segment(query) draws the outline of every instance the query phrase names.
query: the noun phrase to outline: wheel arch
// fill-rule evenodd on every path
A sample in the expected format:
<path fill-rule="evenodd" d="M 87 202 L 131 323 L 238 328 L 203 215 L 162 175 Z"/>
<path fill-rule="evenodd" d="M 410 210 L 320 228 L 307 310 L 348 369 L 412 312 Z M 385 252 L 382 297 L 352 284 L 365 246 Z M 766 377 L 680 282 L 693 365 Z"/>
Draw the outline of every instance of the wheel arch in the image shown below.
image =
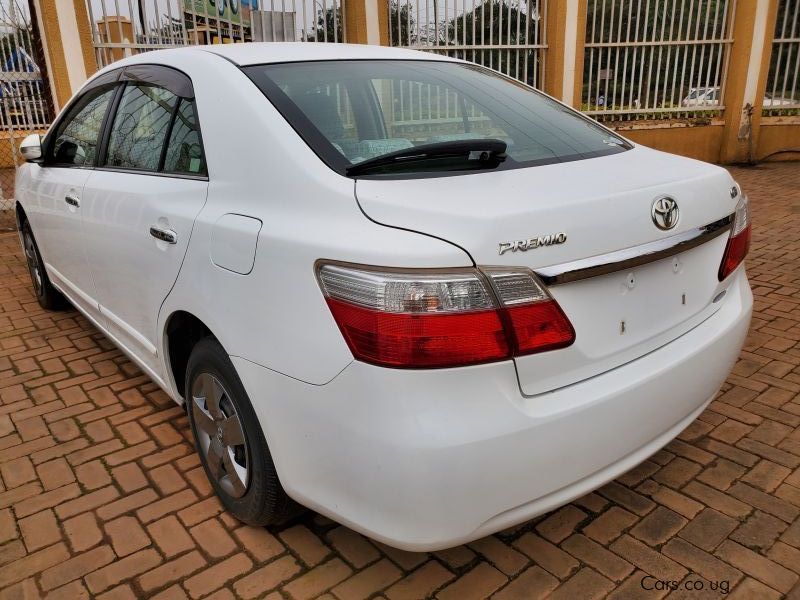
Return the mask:
<path fill-rule="evenodd" d="M 180 397 L 185 398 L 185 385 L 186 371 L 189 358 L 194 347 L 200 340 L 209 337 L 213 337 L 219 341 L 219 339 L 202 320 L 190 312 L 183 310 L 175 310 L 167 319 L 164 330 L 164 341 L 166 365 L 174 387 Z"/>

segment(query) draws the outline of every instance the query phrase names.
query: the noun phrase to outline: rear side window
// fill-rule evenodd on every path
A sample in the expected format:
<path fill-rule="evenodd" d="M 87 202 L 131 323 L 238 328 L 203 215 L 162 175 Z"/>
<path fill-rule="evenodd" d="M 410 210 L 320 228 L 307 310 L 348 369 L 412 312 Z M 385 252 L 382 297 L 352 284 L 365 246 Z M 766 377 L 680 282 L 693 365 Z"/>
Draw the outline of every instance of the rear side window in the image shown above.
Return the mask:
<path fill-rule="evenodd" d="M 201 175 L 207 174 L 194 99 L 181 99 L 175 117 L 168 141 L 163 167 L 163 171 L 169 173 Z"/>
<path fill-rule="evenodd" d="M 129 84 L 125 88 L 114 119 L 110 134 L 106 162 L 106 166 L 157 172 L 175 107 L 178 101 L 177 95 L 163 88 L 151 85 Z"/>
<path fill-rule="evenodd" d="M 116 90 L 115 85 L 109 85 L 92 89 L 79 99 L 60 123 L 54 132 L 53 142 L 48 150 L 47 162 L 51 164 L 68 166 L 93 165 L 96 157 L 101 127 L 109 104 Z"/>

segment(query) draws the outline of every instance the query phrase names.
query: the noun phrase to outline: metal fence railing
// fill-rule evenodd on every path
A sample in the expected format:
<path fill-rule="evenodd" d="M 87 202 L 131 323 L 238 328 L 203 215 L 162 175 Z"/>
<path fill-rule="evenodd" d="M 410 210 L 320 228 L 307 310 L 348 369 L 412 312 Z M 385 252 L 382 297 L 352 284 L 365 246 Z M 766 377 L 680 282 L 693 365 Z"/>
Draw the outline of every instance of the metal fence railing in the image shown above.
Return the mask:
<path fill-rule="evenodd" d="M 29 3 L 18 0 L 0 0 L 0 230 L 13 226 L 15 167 L 23 162 L 18 150 L 19 142 L 30 133 L 44 131 L 53 117 L 50 92 L 44 64 L 41 41 L 30 12 Z"/>
<path fill-rule="evenodd" d="M 545 20 L 546 0 L 389 0 L 389 29 L 390 45 L 434 52 L 467 60 L 492 68 L 526 83 L 541 88 L 544 81 L 544 53 L 547 47 L 544 24 Z"/>
<path fill-rule="evenodd" d="M 589 0 L 583 78 L 582 109 L 599 120 L 610 121 L 645 119 L 665 119 L 708 118 L 720 115 L 724 108 L 724 92 L 735 0 Z"/>
<path fill-rule="evenodd" d="M 104 66 L 131 54 L 155 49 L 200 44 L 232 43 L 254 41 L 278 41 L 337 42 L 344 41 L 345 23 L 342 0 L 86 0 L 92 30 L 93 42 L 99 66 Z"/>
<path fill-rule="evenodd" d="M 775 32 L 763 106 L 763 113 L 770 116 L 793 115 L 800 115 L 800 0 L 780 0 L 778 10 Z"/>

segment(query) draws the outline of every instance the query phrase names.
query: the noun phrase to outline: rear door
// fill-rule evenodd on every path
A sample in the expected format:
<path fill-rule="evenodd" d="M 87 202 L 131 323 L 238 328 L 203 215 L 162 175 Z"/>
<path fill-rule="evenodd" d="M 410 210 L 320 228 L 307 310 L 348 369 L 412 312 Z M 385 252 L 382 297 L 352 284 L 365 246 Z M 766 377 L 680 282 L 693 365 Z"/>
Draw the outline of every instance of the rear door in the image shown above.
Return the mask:
<path fill-rule="evenodd" d="M 111 333 L 152 368 L 157 369 L 158 344 L 157 319 L 160 307 L 176 279 L 187 248 L 194 221 L 206 200 L 208 181 L 192 84 L 186 74 L 161 66 L 127 67 L 122 76 L 124 86 L 108 130 L 100 163 L 86 183 L 82 205 L 87 253 L 96 285 L 98 303 Z"/>
<path fill-rule="evenodd" d="M 94 84 L 76 99 L 48 135 L 45 146 L 45 159 L 42 165 L 32 170 L 30 196 L 33 200 L 32 206 L 27 206 L 37 240 L 51 280 L 71 297 L 72 301 L 91 313 L 97 312 L 96 293 L 86 257 L 82 224 L 82 204 L 84 187 L 96 159 L 102 126 L 116 91 L 115 76 L 103 76 L 102 82 Z"/>

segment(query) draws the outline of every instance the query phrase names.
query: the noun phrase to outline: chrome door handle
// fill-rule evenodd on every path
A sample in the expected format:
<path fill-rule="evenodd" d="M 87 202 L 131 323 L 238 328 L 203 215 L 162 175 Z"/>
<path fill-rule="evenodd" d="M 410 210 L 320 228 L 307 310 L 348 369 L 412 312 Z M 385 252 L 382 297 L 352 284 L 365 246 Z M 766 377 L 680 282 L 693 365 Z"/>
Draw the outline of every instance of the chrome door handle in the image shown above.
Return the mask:
<path fill-rule="evenodd" d="M 155 226 L 151 226 L 149 230 L 151 236 L 159 240 L 166 242 L 170 244 L 177 244 L 177 234 L 174 230 L 161 228 Z"/>
<path fill-rule="evenodd" d="M 64 199 L 66 203 L 70 205 L 71 206 L 78 208 L 80 206 L 80 202 L 79 198 L 73 195 L 69 194 L 67 194 Z"/>

